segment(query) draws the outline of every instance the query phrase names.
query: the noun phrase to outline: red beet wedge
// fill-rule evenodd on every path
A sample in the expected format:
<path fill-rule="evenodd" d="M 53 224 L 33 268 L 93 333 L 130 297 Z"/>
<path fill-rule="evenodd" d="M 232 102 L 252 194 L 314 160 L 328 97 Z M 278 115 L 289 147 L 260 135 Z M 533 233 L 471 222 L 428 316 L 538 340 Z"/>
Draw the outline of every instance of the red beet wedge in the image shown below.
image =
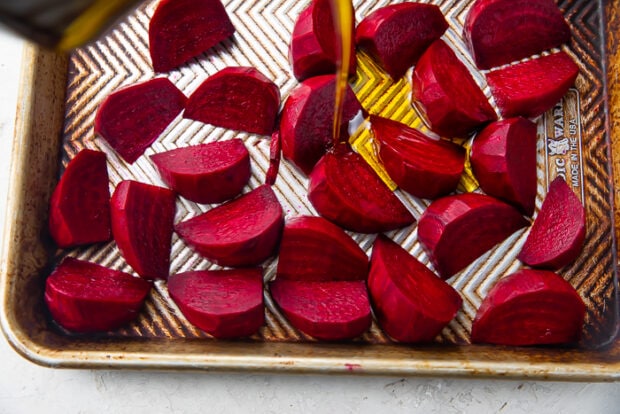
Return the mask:
<path fill-rule="evenodd" d="M 455 316 L 462 304 L 462 300 L 457 291 L 444 281 L 439 278 L 425 266 L 401 247 L 383 235 L 379 235 L 375 241 L 373 247 L 368 285 L 375 312 L 381 327 L 391 338 L 403 342 L 431 342 Z"/>
<path fill-rule="evenodd" d="M 369 52 L 395 81 L 405 75 L 406 71 L 416 63 L 422 54 L 430 44 L 441 37 L 448 27 L 446 20 L 438 6 L 422 3 L 407 2 L 399 4 L 389 5 L 376 10 L 361 21 L 356 30 L 356 42 L 357 46 Z"/>
<path fill-rule="evenodd" d="M 161 0 L 154 13 L 149 26 L 149 48 L 153 65 L 156 72 L 163 72 L 171 70 L 206 51 L 234 34 L 235 30 L 225 9 L 220 0 Z"/>
<path fill-rule="evenodd" d="M 282 207 L 271 187 L 264 185 L 254 190 L 198 216 L 175 225 L 176 232 L 201 255 L 222 266 L 238 267 L 258 265 L 273 254 L 280 239 L 284 222 Z"/>
<path fill-rule="evenodd" d="M 272 296 L 292 325 L 301 331 L 315 338 L 323 340 L 341 340 L 354 338 L 364 333 L 371 325 L 371 311 L 365 281 L 348 281 L 310 282 L 278 279 L 270 283 L 270 291 Z"/>
<path fill-rule="evenodd" d="M 255 334 L 264 323 L 263 281 L 261 268 L 248 268 L 243 269 L 208 271 L 195 271 L 171 275 L 168 281 L 168 290 L 170 295 L 188 321 L 200 329 L 217 338 L 233 338 L 249 336 Z"/>
<path fill-rule="evenodd" d="M 185 108 L 186 98 L 181 91 L 176 88 L 172 82 L 165 78 L 156 78 L 151 80 L 125 87 L 116 91 L 104 99 L 97 111 L 94 123 L 94 131 L 108 142 L 115 151 L 129 163 L 136 161 L 167 127 Z"/>
<path fill-rule="evenodd" d="M 300 216 L 288 220 L 285 225 L 280 246 L 277 273 L 277 279 L 285 279 L 307 281 L 360 280 L 365 280 L 368 273 L 368 258 L 364 252 L 353 239 L 337 226 L 320 217 Z"/>
<path fill-rule="evenodd" d="M 440 39 L 436 41 L 427 49 L 419 60 L 413 72 L 412 79 L 412 97 L 416 103 L 416 107 L 427 122 L 431 129 L 440 135 L 450 137 L 465 136 L 478 127 L 497 119 L 495 112 L 465 66 L 446 43 Z"/>
<path fill-rule="evenodd" d="M 335 73 L 338 56 L 337 47 L 337 40 L 330 0 L 312 0 L 309 6 L 301 12 L 294 25 L 289 51 L 289 59 L 293 69 L 293 73 L 297 80 L 301 81 L 314 76 Z M 352 46 L 349 73 L 355 75 L 356 67 L 356 56 L 353 44 Z M 354 27 L 350 27 L 351 38 L 353 38 Z"/>
<path fill-rule="evenodd" d="M 586 233 L 585 210 L 581 202 L 562 177 L 558 177 L 551 183 L 546 197 L 536 218 L 524 245 L 518 257 L 522 262 L 530 266 L 553 269 L 558 269 L 574 261 L 582 251 Z"/>
<path fill-rule="evenodd" d="M 45 293 L 45 301 L 52 316 L 57 323 L 67 330 L 82 333 L 114 330 L 128 323 L 137 317 L 151 288 L 151 283 L 123 272 L 112 270 L 96 264 L 71 258 L 65 258 L 46 280 Z"/>
<path fill-rule="evenodd" d="M 106 160 L 106 155 L 101 152 L 85 149 L 77 154 L 68 164 L 51 197 L 49 215 L 49 227 L 51 235 L 58 246 L 62 248 L 107 241 L 111 239 L 110 208 L 109 202 L 110 198 Z"/>
<path fill-rule="evenodd" d="M 266 173 L 265 180 L 265 184 L 270 185 L 274 185 L 276 181 L 278 176 L 281 159 L 281 143 L 280 134 L 277 130 L 273 132 L 271 137 L 270 148 L 270 160 L 268 169 Z"/>
<path fill-rule="evenodd" d="M 473 193 L 466 193 L 442 198 L 431 203 L 420 219 L 418 225 L 418 239 L 429 256 L 437 271 L 445 280 L 463 269 L 484 253 L 519 229 L 528 225 L 528 221 L 513 207 L 490 196 Z"/>
<path fill-rule="evenodd" d="M 306 174 L 310 174 L 312 169 L 328 148 L 332 146 L 333 140 L 332 132 L 334 113 L 335 79 L 334 75 L 312 77 L 301 83 L 289 96 L 284 105 L 281 116 L 280 131 L 280 137 L 282 141 L 282 149 L 284 157 L 293 163 Z M 344 106 L 342 128 L 340 132 L 340 138 L 345 142 L 349 136 L 348 130 L 349 122 L 363 109 L 351 88 L 347 87 Z"/>
<path fill-rule="evenodd" d="M 539 116 L 552 107 L 565 95 L 569 88 L 573 86 L 579 73 L 579 68 L 568 54 L 564 52 L 560 52 L 544 56 L 524 62 L 489 72 L 487 78 L 490 88 L 502 115 L 506 118 L 520 116 L 531 118 Z"/>
<path fill-rule="evenodd" d="M 374 135 L 379 144 L 379 155 L 383 165 L 391 178 L 404 190 L 417 197 L 431 199 L 450 193 L 456 189 L 464 168 L 465 156 L 464 148 L 449 141 L 432 139 L 420 132 L 401 123 L 372 115 L 371 124 Z"/>
<path fill-rule="evenodd" d="M 183 116 L 186 118 L 225 128 L 263 135 L 270 135 L 273 131 L 280 104 L 280 95 L 278 87 L 270 80 L 253 67 L 228 67 L 206 79 L 188 99 L 187 106 Z"/>
<path fill-rule="evenodd" d="M 171 244 L 171 239 L 175 214 L 175 193 L 167 189 L 134 181 L 123 181 L 117 187 L 112 197 L 111 202 L 112 232 L 120 251 L 128 264 L 142 277 L 146 279 L 167 279 L 169 271 Z"/>
<path fill-rule="evenodd" d="M 242 140 L 238 139 L 226 140 L 178 149 L 152 155 L 151 158 L 157 167 L 164 182 L 183 197 L 198 203 L 221 203 L 238 195 L 249 181 L 251 170 L 249 153 Z"/>
<path fill-rule="evenodd" d="M 580 339 L 585 316 L 585 306 L 581 298 L 572 286 L 560 276 L 550 271 L 527 269 L 523 269 L 499 281 L 490 291 L 483 301 L 472 324 L 472 342 L 518 346 L 574 343 Z"/>
<path fill-rule="evenodd" d="M 520 117 L 502 120 L 490 124 L 475 137 L 471 149 L 471 163 L 474 174 L 478 181 L 482 190 L 487 194 L 498 198 L 517 206 L 520 210 L 529 216 L 533 215 L 537 190 L 536 163 L 536 148 L 537 132 L 536 125 L 528 120 Z"/>
<path fill-rule="evenodd" d="M 539 53 L 558 46 L 569 41 L 571 37 L 570 30 L 561 12 L 553 0 L 477 0 L 472 5 L 467 15 L 463 32 L 465 40 L 479 69 L 489 69 L 507 64 Z"/>
<path fill-rule="evenodd" d="M 326 154 L 315 167 L 310 176 L 308 196 L 310 201 L 320 215 L 345 229 L 362 233 L 375 233 L 393 230 L 412 224 L 415 220 L 411 214 L 359 154 L 344 149 L 345 145 L 341 144 L 337 149 Z"/>

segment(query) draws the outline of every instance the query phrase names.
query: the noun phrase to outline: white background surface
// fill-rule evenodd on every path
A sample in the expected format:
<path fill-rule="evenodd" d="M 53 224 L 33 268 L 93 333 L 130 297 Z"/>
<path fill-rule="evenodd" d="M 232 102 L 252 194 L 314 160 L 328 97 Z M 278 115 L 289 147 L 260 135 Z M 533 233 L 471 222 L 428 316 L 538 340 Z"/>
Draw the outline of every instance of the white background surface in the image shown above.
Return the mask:
<path fill-rule="evenodd" d="M 237 374 L 200 374 L 120 371 L 56 370 L 37 366 L 25 360 L 13 351 L 3 337 L 0 341 L 0 414 L 35 413 L 150 413 L 276 413 L 289 412 L 312 413 L 387 413 L 396 412 L 419 413 L 503 413 L 581 413 L 620 413 L 620 383 L 602 384 L 535 382 L 496 380 L 441 379 L 334 376 L 309 376 Z M 10 149 L 13 133 L 22 45 L 17 39 L 0 32 L 0 224 L 5 217 Z"/>

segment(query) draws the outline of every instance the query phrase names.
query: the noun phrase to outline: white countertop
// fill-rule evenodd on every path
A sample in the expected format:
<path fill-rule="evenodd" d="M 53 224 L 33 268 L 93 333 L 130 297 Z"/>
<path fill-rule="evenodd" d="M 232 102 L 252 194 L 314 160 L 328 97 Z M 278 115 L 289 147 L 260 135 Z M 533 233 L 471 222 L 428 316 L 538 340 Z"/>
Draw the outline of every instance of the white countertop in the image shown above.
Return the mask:
<path fill-rule="evenodd" d="M 554 413 L 620 413 L 620 383 L 603 384 L 454 379 L 289 375 L 167 373 L 157 372 L 73 370 L 58 370 L 40 367 L 27 361 L 14 352 L 3 337 L 0 341 L 0 414 L 9 414 L 43 412 L 47 414 L 62 413 L 180 413 L 203 412 L 221 413 L 272 412 L 336 412 L 367 413 L 408 412 L 453 414 L 458 413 Z M 17 87 L 23 43 L 9 35 L 0 33 L 0 221 L 5 217 L 10 148 L 12 138 L 17 98 Z"/>

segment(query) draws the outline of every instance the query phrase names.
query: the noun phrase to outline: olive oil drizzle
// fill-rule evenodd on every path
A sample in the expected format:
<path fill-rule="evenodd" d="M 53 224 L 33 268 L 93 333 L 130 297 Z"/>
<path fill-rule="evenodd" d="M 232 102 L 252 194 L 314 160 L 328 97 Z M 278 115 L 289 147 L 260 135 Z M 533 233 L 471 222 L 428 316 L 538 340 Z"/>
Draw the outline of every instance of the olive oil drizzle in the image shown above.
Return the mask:
<path fill-rule="evenodd" d="M 351 0 L 331 0 L 332 12 L 334 20 L 334 25 L 336 32 L 336 47 L 338 58 L 336 65 L 336 76 L 335 99 L 333 127 L 332 131 L 334 145 L 340 143 L 340 134 L 346 94 L 348 83 L 348 77 L 351 59 L 352 41 L 353 43 L 351 27 L 353 27 L 354 20 L 353 8 Z"/>

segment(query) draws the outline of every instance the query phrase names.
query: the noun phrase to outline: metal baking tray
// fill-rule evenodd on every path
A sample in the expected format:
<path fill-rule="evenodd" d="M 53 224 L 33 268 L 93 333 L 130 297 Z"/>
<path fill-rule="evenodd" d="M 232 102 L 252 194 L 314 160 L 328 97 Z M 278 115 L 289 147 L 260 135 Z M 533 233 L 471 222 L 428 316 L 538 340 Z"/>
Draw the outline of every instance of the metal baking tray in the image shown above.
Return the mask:
<path fill-rule="evenodd" d="M 614 224 L 614 182 L 612 154 L 620 154 L 620 145 L 612 140 L 620 129 L 620 86 L 615 75 L 620 64 L 618 44 L 620 1 L 560 0 L 559 5 L 573 28 L 573 40 L 565 48 L 582 70 L 575 86 L 559 104 L 539 119 L 538 208 L 551 178 L 565 173 L 586 207 L 588 232 L 583 255 L 560 273 L 577 288 L 588 308 L 582 341 L 576 347 L 506 347 L 471 345 L 469 335 L 473 317 L 484 295 L 497 280 L 521 267 L 515 257 L 528 232 L 521 230 L 448 281 L 463 295 L 464 308 L 432 344 L 408 345 L 392 343 L 376 325 L 355 341 L 335 343 L 319 343 L 290 327 L 266 292 L 266 324 L 255 337 L 236 341 L 218 341 L 190 325 L 168 297 L 165 282 L 158 281 L 137 321 L 120 330 L 93 335 L 73 335 L 61 329 L 51 320 L 43 301 L 44 280 L 63 255 L 72 255 L 131 273 L 113 243 L 66 251 L 56 250 L 47 231 L 48 199 L 67 161 L 83 148 L 95 148 L 107 153 L 111 188 L 125 178 L 162 185 L 147 155 L 129 166 L 93 133 L 93 116 L 100 101 L 116 88 L 155 76 L 148 61 L 147 28 L 155 3 L 148 0 L 98 42 L 63 56 L 29 46 L 25 51 L 11 169 L 7 217 L 2 239 L 0 289 L 2 329 L 15 350 L 31 361 L 50 367 L 255 371 L 450 376 L 481 376 L 600 381 L 620 378 L 620 341 L 615 339 L 618 328 L 617 233 Z M 255 66 L 279 86 L 284 99 L 296 84 L 289 68 L 287 48 L 294 21 L 307 2 L 280 0 L 268 2 L 223 0 L 238 33 L 209 52 L 167 75 L 188 95 L 208 76 L 229 65 Z M 177 118 L 145 155 L 195 143 L 242 137 L 251 151 L 253 172 L 248 189 L 259 185 L 268 166 L 269 139 Z M 394 84 L 362 55 L 357 75 L 351 82 L 364 106 L 371 112 L 425 128 L 409 104 L 409 85 L 405 82 Z M 288 216 L 314 213 L 306 198 L 306 179 L 286 162 L 274 187 Z M 437 0 L 451 27 L 444 37 L 464 59 L 468 59 L 460 34 L 471 0 Z M 174 236 L 171 273 L 212 267 Z M 415 225 L 388 234 L 425 263 L 430 262 L 417 242 Z M 371 11 L 388 3 L 384 0 L 354 0 L 358 21 Z M 178 200 L 177 222 L 210 208 Z M 419 216 L 428 202 L 404 196 L 405 203 Z M 352 235 L 368 253 L 374 236 Z M 274 276 L 276 258 L 264 263 L 266 281 Z M 475 76 L 488 94 L 483 75 Z"/>

